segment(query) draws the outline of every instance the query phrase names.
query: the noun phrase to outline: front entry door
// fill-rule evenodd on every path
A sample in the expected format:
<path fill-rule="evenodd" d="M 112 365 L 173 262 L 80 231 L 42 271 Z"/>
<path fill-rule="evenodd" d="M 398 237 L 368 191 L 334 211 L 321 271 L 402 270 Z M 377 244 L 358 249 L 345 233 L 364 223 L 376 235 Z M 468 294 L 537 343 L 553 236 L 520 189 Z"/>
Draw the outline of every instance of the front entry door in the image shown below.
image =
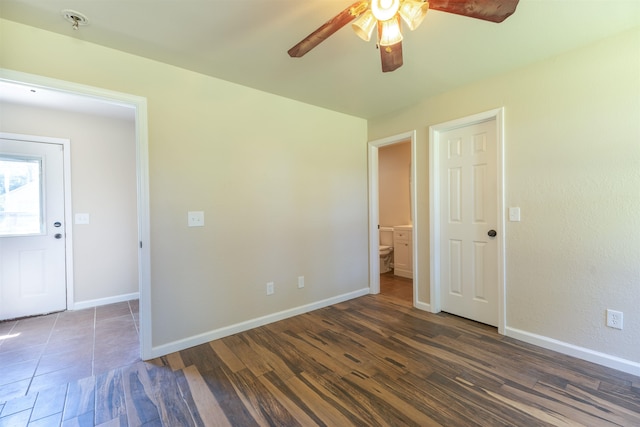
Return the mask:
<path fill-rule="evenodd" d="M 495 119 L 442 132 L 440 139 L 440 193 L 442 197 L 440 205 L 441 231 L 440 249 L 441 293 L 441 310 L 457 315 L 494 326 L 498 325 L 498 241 L 496 237 L 497 223 L 497 143 Z"/>
<path fill-rule="evenodd" d="M 0 320 L 66 310 L 65 218 L 64 213 L 64 164 L 63 145 L 59 144 L 0 139 Z"/>

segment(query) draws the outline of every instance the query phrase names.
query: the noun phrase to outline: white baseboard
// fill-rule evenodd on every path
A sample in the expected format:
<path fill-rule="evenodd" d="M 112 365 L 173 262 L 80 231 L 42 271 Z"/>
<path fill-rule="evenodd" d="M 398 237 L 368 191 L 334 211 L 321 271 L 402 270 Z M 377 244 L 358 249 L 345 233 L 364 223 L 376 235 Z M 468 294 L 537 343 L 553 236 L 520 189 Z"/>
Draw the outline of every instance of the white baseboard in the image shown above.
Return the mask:
<path fill-rule="evenodd" d="M 136 293 L 125 294 L 109 297 L 91 300 L 76 302 L 72 305 L 74 306 L 67 309 L 71 310 L 78 310 L 106 305 L 121 302 L 137 299 L 139 299 L 139 292 L 134 292 Z"/>
<path fill-rule="evenodd" d="M 243 322 L 228 326 L 190 337 L 169 343 L 154 347 L 151 350 L 150 358 L 154 358 L 195 346 L 261 326 L 281 320 L 352 299 L 369 294 L 369 287 L 305 305 L 260 317 Z"/>
<path fill-rule="evenodd" d="M 420 310 L 428 312 L 431 312 L 431 308 L 430 304 L 419 301 L 416 301 L 414 305 L 414 307 Z"/>
<path fill-rule="evenodd" d="M 640 376 L 640 363 L 581 347 L 551 338 L 509 327 L 505 328 L 505 335 L 519 340 L 567 355 L 591 362 L 611 368 L 634 375 Z"/>

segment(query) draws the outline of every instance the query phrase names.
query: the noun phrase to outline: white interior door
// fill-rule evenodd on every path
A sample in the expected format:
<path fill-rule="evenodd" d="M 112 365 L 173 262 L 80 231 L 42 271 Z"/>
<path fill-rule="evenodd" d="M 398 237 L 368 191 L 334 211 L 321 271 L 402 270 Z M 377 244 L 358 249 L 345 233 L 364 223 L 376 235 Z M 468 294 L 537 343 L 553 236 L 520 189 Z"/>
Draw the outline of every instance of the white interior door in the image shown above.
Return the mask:
<path fill-rule="evenodd" d="M 65 232 L 64 197 L 64 160 L 63 145 L 58 144 L 0 139 L 0 320 L 66 310 Z"/>
<path fill-rule="evenodd" d="M 494 326 L 498 326 L 498 240 L 495 233 L 498 228 L 497 193 L 497 141 L 495 119 L 442 132 L 440 139 L 440 206 L 441 230 L 440 247 L 441 307 L 444 311 Z"/>

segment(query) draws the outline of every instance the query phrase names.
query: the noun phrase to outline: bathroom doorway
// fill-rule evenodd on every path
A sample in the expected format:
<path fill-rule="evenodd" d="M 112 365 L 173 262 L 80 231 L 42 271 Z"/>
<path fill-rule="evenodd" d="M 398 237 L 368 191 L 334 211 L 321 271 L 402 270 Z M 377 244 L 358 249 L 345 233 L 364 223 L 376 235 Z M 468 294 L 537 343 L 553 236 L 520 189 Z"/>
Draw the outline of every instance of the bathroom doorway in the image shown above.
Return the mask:
<path fill-rule="evenodd" d="M 415 130 L 383 139 L 369 142 L 369 162 L 370 274 L 370 293 L 376 294 L 380 293 L 403 299 L 416 306 L 417 298 L 416 286 L 418 271 L 415 260 L 417 256 L 416 231 L 418 225 L 416 220 L 415 141 Z"/>
<path fill-rule="evenodd" d="M 411 203 L 411 165 L 412 161 L 411 150 L 411 140 L 406 140 L 379 147 L 378 154 L 379 235 L 380 261 L 380 293 L 412 302 L 413 298 L 412 226 Z"/>

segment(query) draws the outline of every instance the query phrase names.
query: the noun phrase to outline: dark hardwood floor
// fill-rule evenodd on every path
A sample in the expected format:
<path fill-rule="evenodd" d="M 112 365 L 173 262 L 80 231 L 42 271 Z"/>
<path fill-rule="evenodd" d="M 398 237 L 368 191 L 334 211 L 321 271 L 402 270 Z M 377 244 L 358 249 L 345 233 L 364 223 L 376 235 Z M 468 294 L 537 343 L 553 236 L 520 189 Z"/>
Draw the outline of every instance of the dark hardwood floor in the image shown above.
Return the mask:
<path fill-rule="evenodd" d="M 494 328 L 446 314 L 435 315 L 412 308 L 405 289 L 404 299 L 390 292 L 365 296 L 178 352 L 147 362 L 140 362 L 39 393 L 0 404 L 0 426 L 98 425 L 109 426 L 349 426 L 550 426 L 640 426 L 640 378 L 533 346 L 499 335 Z M 22 414 L 22 423 L 11 424 L 11 415 L 4 415 L 9 407 L 14 414 Z"/>

